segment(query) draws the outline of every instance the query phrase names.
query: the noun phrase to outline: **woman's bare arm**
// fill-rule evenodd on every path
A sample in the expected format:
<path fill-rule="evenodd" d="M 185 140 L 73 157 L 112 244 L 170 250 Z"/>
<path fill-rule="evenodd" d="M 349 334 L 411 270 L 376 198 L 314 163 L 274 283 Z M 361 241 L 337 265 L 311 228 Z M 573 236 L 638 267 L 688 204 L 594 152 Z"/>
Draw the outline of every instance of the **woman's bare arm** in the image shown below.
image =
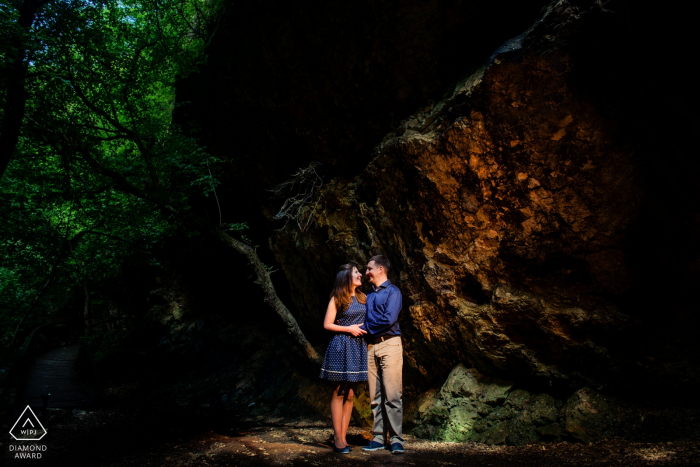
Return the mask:
<path fill-rule="evenodd" d="M 367 332 L 359 328 L 362 324 L 347 326 L 341 326 L 335 324 L 335 320 L 337 313 L 336 305 L 335 304 L 335 300 L 331 298 L 328 306 L 324 320 L 324 329 L 333 332 L 347 332 L 356 337 L 361 336 Z"/>

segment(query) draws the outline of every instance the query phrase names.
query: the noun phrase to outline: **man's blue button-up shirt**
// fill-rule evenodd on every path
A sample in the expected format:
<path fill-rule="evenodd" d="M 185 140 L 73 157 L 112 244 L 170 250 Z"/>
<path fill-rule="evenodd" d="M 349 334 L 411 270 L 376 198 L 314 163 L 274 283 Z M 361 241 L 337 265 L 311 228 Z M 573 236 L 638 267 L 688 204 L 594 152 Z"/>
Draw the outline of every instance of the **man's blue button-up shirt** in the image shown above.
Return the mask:
<path fill-rule="evenodd" d="M 378 287 L 375 287 L 373 292 L 367 295 L 366 305 L 367 313 L 365 324 L 360 328 L 367 331 L 369 336 L 373 338 L 385 336 L 390 336 L 401 335 L 398 320 L 399 313 L 402 307 L 402 296 L 400 290 L 388 280 L 387 280 Z"/>

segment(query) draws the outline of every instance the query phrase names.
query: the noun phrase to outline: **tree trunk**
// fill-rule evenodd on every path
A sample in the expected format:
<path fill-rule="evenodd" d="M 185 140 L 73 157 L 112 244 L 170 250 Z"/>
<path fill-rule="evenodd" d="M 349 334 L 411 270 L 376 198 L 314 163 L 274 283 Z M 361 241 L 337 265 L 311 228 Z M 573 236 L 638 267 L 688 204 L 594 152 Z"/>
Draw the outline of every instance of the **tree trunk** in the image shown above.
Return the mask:
<path fill-rule="evenodd" d="M 83 285 L 84 295 L 85 293 L 84 311 L 83 316 L 85 328 L 85 334 L 90 334 L 91 330 L 89 312 L 89 291 L 86 283 Z"/>
<path fill-rule="evenodd" d="M 10 41 L 11 45 L 10 52 L 6 58 L 6 78 L 7 83 L 6 90 L 6 97 L 3 122 L 0 126 L 0 179 L 4 173 L 12 157 L 18 141 L 23 120 L 26 102 L 29 96 L 25 88 L 25 79 L 27 71 L 26 54 L 22 33 L 29 31 L 33 23 L 39 8 L 51 0 L 24 0 L 19 8 L 20 16 L 17 22 L 22 31 L 17 33 Z"/>
<path fill-rule="evenodd" d="M 22 317 L 17 325 L 10 342 L 7 348 L 11 348 L 14 343 L 20 329 L 26 319 L 31 313 L 36 304 L 41 296 L 48 287 L 55 277 L 55 273 L 56 267 L 54 267 L 51 272 L 48 279 L 41 289 L 37 293 L 30 304 L 27 310 Z"/>

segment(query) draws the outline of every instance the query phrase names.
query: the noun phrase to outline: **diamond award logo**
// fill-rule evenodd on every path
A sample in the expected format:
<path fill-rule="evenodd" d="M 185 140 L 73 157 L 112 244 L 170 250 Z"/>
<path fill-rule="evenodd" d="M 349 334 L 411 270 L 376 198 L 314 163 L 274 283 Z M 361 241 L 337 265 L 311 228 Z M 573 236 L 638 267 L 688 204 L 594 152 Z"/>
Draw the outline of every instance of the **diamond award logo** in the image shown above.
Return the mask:
<path fill-rule="evenodd" d="M 41 440 L 47 432 L 28 404 L 9 433 L 17 440 L 20 441 L 36 441 Z"/>

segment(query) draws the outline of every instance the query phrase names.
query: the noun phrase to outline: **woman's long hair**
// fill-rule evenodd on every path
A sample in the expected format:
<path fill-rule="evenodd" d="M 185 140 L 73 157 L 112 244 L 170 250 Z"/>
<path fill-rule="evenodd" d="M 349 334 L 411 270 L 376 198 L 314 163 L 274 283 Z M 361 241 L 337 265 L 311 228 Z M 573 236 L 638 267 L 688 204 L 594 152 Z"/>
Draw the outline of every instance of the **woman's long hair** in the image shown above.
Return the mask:
<path fill-rule="evenodd" d="M 352 294 L 354 293 L 359 303 L 366 304 L 366 295 L 352 284 L 352 276 L 353 268 L 359 269 L 357 265 L 353 263 L 349 263 L 341 266 L 336 276 L 334 286 L 330 296 L 335 300 L 336 307 L 339 313 L 344 312 L 350 305 L 352 301 Z"/>

